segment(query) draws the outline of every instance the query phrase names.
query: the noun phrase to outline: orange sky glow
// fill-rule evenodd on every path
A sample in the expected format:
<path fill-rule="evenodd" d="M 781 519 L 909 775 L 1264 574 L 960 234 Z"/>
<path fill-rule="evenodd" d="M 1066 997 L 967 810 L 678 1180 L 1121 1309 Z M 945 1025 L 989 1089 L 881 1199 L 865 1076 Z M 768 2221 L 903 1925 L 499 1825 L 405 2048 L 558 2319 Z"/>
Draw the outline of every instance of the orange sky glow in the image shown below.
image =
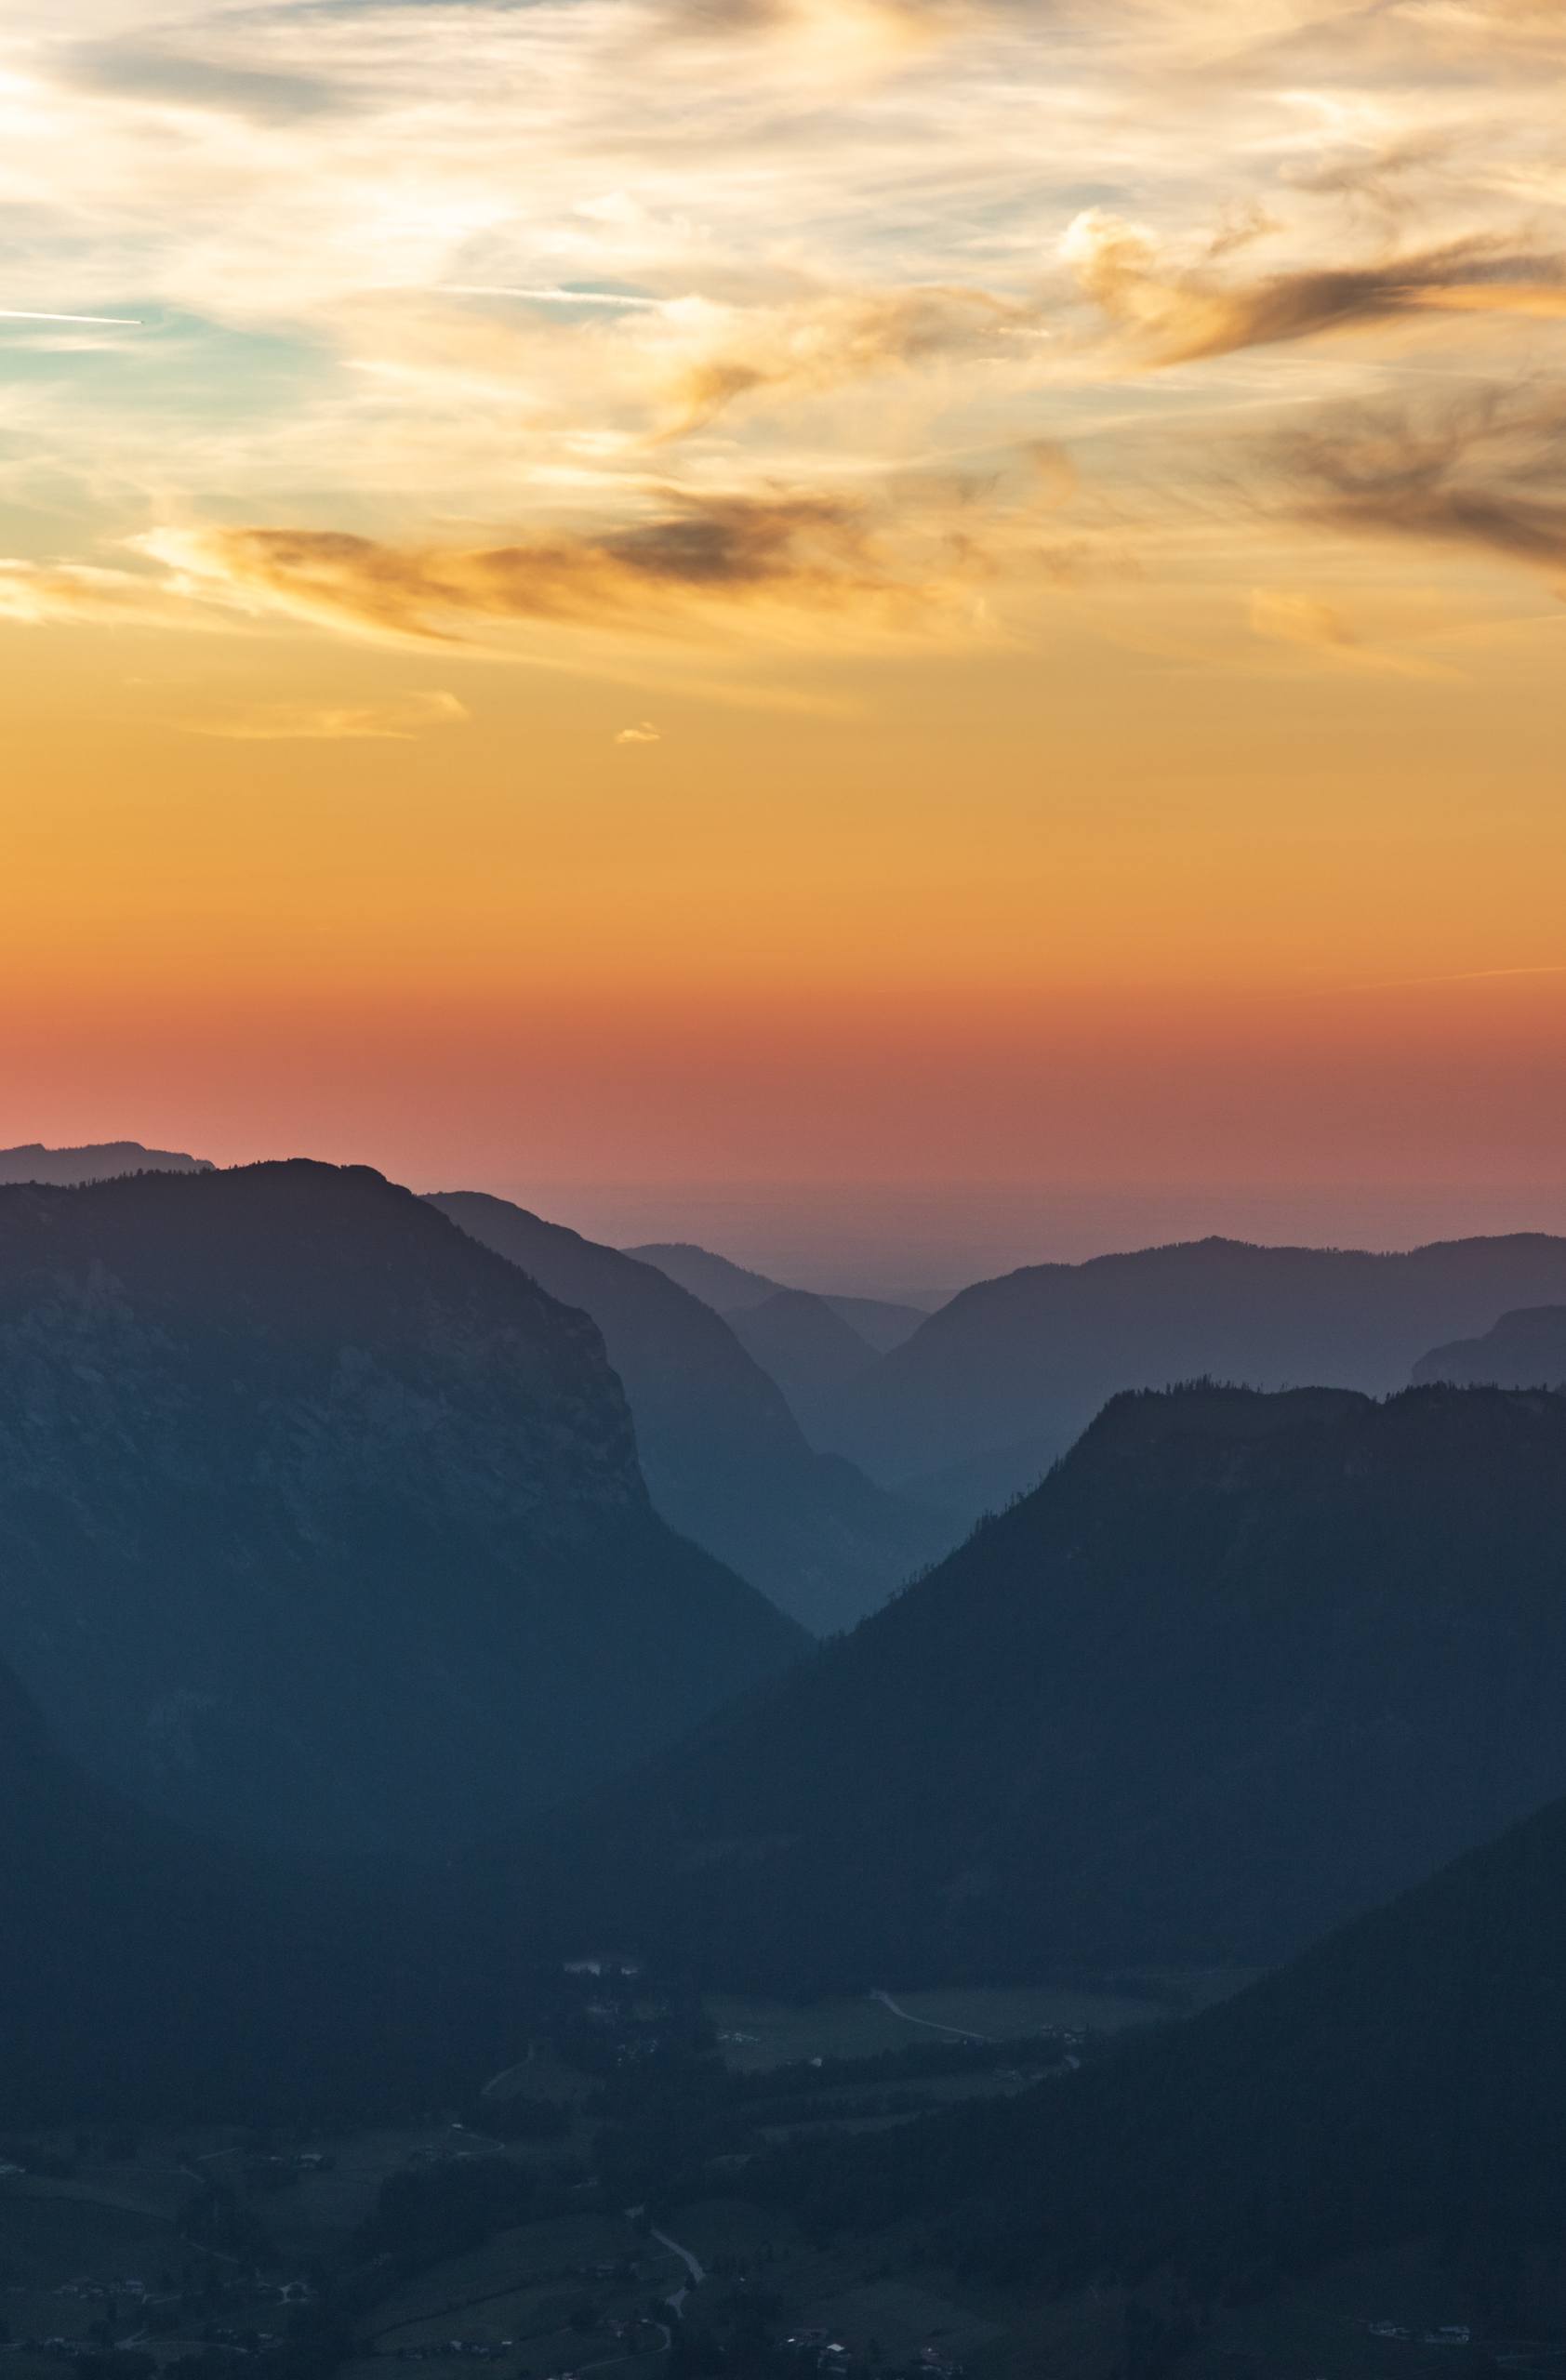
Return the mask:
<path fill-rule="evenodd" d="M 1 1142 L 133 1136 L 230 1159 L 293 1151 L 365 1159 L 420 1185 L 570 1186 L 588 1221 L 595 1185 L 1480 1185 L 1520 1222 L 1566 1223 L 1566 147 L 1562 12 L 1523 0 L 777 0 L 770 7 L 580 0 L 441 5 L 82 1 L 71 22 L 25 0 L 0 36 L 0 200 L 30 224 L 0 283 Z"/>

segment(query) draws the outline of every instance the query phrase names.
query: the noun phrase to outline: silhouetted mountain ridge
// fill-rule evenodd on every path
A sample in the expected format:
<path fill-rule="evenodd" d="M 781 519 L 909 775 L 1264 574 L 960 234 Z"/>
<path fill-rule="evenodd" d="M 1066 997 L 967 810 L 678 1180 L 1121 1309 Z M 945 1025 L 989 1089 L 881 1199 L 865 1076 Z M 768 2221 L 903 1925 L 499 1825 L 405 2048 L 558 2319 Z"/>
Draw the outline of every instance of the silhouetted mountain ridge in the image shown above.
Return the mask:
<path fill-rule="evenodd" d="M 1481 1391 L 1410 1390 L 1381 1405 L 1351 1391 L 1252 1392 L 1203 1386 L 1118 1397 L 1046 1482 L 846 1639 L 595 1802 L 585 1824 L 534 1858 L 542 1900 L 577 1930 L 609 1924 L 737 1985 L 803 1990 L 1048 1976 L 1112 1966 L 1272 1963 L 1566 1789 L 1566 1398 Z"/>
<path fill-rule="evenodd" d="M 1405 1254 L 1259 1246 L 1218 1238 L 1024 1269 L 962 1291 L 838 1397 L 828 1441 L 880 1479 L 936 1499 L 971 1518 L 989 1501 L 1030 1486 L 1118 1392 L 1207 1376 L 1269 1389 L 1317 1381 L 1381 1395 L 1405 1385 L 1412 1367 L 1433 1344 L 1485 1329 L 1507 1308 L 1566 1300 L 1566 1240 L 1539 1234 L 1438 1243 Z"/>
<path fill-rule="evenodd" d="M 829 1425 L 836 1400 L 847 1384 L 869 1369 L 876 1353 L 828 1302 L 806 1291 L 779 1290 L 760 1303 L 736 1311 L 728 1319 L 736 1336 L 781 1388 L 802 1427 L 815 1443 Z"/>
<path fill-rule="evenodd" d="M 1435 1349 L 1413 1368 L 1415 1385 L 1443 1382 L 1472 1385 L 1486 1384 L 1513 1387 L 1566 1385 L 1566 1304 L 1520 1309 L 1504 1314 L 1484 1336 L 1458 1342 Z"/>
<path fill-rule="evenodd" d="M 925 1318 L 926 1308 L 889 1300 L 843 1293 L 803 1290 L 777 1281 L 692 1243 L 652 1243 L 630 1249 L 627 1253 L 654 1265 L 727 1317 L 747 1313 L 779 1295 L 810 1299 L 832 1313 L 876 1352 L 883 1352 L 908 1339 Z"/>
<path fill-rule="evenodd" d="M 438 1193 L 430 1202 L 483 1244 L 523 1269 L 553 1295 L 592 1316 L 629 1397 L 644 1468 L 657 1505 L 670 1522 L 740 1571 L 793 1618 L 821 1633 L 849 1626 L 950 1541 L 952 1531 L 934 1514 L 870 1483 L 843 1460 L 813 1452 L 777 1384 L 747 1350 L 731 1323 L 660 1270 L 485 1193 Z"/>
<path fill-rule="evenodd" d="M 147 1148 L 138 1142 L 118 1142 L 51 1149 L 37 1142 L 0 1150 L 0 1184 L 33 1183 L 72 1186 L 139 1171 L 190 1172 L 215 1170 L 208 1160 L 183 1153 Z"/>
<path fill-rule="evenodd" d="M 803 1638 L 758 1594 L 656 1517 L 638 1466 L 630 1418 L 596 1329 L 416 1198 L 368 1170 L 296 1162 L 190 1175 L 136 1175 L 86 1188 L 0 1191 L 0 1645 L 68 1753 L 148 1804 L 213 1831 L 291 1850 L 431 1849 L 487 1833 L 632 1760 L 794 1655 Z"/>

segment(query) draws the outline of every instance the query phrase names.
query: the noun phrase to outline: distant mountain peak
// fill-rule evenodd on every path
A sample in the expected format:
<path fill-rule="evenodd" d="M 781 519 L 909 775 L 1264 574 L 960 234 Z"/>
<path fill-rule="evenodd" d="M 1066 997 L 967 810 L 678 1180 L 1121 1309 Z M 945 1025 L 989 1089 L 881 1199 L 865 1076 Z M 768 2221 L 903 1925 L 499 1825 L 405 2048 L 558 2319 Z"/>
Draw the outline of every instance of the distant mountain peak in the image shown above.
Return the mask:
<path fill-rule="evenodd" d="M 0 1150 L 0 1185 L 33 1182 L 60 1186 L 72 1186 L 140 1171 L 166 1173 L 206 1172 L 216 1170 L 211 1161 L 184 1153 L 150 1148 L 134 1140 L 52 1148 L 39 1142 Z"/>
<path fill-rule="evenodd" d="M 68 1753 L 144 1802 L 219 1834 L 284 1848 L 442 1849 L 613 1771 L 795 1656 L 807 1641 L 750 1585 L 666 1527 L 650 1506 L 626 1401 L 593 1323 L 373 1169 L 293 1159 L 219 1171 L 133 1174 L 81 1187 L 23 1184 L 0 1188 L 0 1646 Z"/>
<path fill-rule="evenodd" d="M 1511 1309 L 1501 1315 L 1487 1333 L 1436 1348 L 1414 1366 L 1412 1377 L 1416 1384 L 1435 1382 L 1492 1385 L 1511 1388 L 1566 1386 L 1566 1303 Z"/>
<path fill-rule="evenodd" d="M 777 1299 L 797 1300 L 835 1337 L 846 1340 L 850 1369 L 872 1360 L 871 1351 L 840 1317 L 808 1293 L 774 1290 L 754 1309 L 720 1315 L 710 1299 L 648 1257 L 598 1244 L 490 1193 L 433 1193 L 431 1203 L 466 1231 L 596 1321 L 630 1402 L 642 1460 L 656 1504 L 672 1525 L 736 1567 L 803 1624 L 824 1633 L 852 1623 L 950 1541 L 951 1530 L 927 1511 L 866 1480 L 846 1461 L 812 1451 L 774 1368 L 750 1336 Z"/>

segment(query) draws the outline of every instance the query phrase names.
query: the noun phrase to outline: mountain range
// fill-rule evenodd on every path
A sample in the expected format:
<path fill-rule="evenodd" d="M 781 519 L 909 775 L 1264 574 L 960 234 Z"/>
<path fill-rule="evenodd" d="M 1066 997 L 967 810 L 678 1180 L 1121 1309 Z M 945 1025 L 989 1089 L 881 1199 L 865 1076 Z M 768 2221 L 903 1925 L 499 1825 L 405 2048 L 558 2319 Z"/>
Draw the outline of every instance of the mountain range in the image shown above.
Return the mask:
<path fill-rule="evenodd" d="M 870 1369 L 877 1359 L 873 1349 L 830 1303 L 808 1291 L 781 1289 L 756 1304 L 733 1311 L 726 1318 L 736 1336 L 780 1388 L 811 1443 L 829 1443 L 838 1402 L 847 1386 Z"/>
<path fill-rule="evenodd" d="M 33 1183 L 70 1186 L 140 1171 L 190 1172 L 213 1170 L 209 1161 L 185 1154 L 148 1148 L 137 1142 L 119 1142 L 71 1147 L 49 1148 L 35 1143 L 0 1150 L 0 1184 Z"/>
<path fill-rule="evenodd" d="M 657 1517 L 638 1465 L 630 1415 L 596 1328 L 422 1202 L 370 1171 L 297 1162 L 212 1172 L 132 1175 L 86 1187 L 0 1190 L 0 1647 L 67 1756 L 142 1803 L 203 1831 L 298 1856 L 377 1851 L 414 1857 L 485 1835 L 604 1777 L 797 1657 L 807 1640 L 757 1592 Z"/>
<path fill-rule="evenodd" d="M 724 1316 L 741 1315 L 780 1295 L 811 1298 L 843 1320 L 874 1353 L 883 1353 L 906 1341 L 926 1317 L 926 1309 L 910 1303 L 860 1296 L 800 1290 L 691 1243 L 658 1243 L 634 1247 L 626 1252 L 656 1266 Z"/>
<path fill-rule="evenodd" d="M 1566 1386 L 1566 1304 L 1519 1309 L 1502 1315 L 1487 1334 L 1434 1349 L 1413 1368 L 1413 1378 L 1416 1384 L 1445 1382 L 1462 1384 L 1490 1384 L 1511 1387 Z"/>
<path fill-rule="evenodd" d="M 869 1482 L 843 1458 L 815 1453 L 778 1385 L 741 1342 L 737 1328 L 769 1311 L 766 1304 L 726 1319 L 658 1268 L 484 1193 L 438 1194 L 430 1201 L 458 1226 L 596 1323 L 630 1402 L 642 1462 L 657 1507 L 671 1525 L 734 1567 L 803 1626 L 825 1633 L 851 1625 L 949 1543 L 954 1531 L 939 1516 Z M 869 1364 L 874 1357 L 824 1305 L 826 1325 L 845 1334 Z"/>
<path fill-rule="evenodd" d="M 821 1437 L 879 1479 L 971 1519 L 1032 1485 L 1117 1392 L 1208 1377 L 1265 1389 L 1316 1382 L 1383 1395 L 1405 1385 L 1417 1360 L 1440 1342 L 1485 1331 L 1509 1308 L 1566 1301 L 1566 1240 L 1540 1234 L 1438 1243 L 1405 1254 L 1253 1246 L 1221 1238 L 1030 1268 L 966 1289 L 839 1394 Z"/>
<path fill-rule="evenodd" d="M 1480 1390 L 1412 1389 L 1382 1404 L 1352 1391 L 1254 1392 L 1203 1386 L 1118 1397 L 1042 1486 L 843 1640 L 591 1802 L 524 1855 L 520 1875 L 568 1934 L 617 1930 L 714 1981 L 776 1992 L 1045 1977 L 1147 1965 L 1270 1964 L 1566 1789 L 1566 1397 Z"/>

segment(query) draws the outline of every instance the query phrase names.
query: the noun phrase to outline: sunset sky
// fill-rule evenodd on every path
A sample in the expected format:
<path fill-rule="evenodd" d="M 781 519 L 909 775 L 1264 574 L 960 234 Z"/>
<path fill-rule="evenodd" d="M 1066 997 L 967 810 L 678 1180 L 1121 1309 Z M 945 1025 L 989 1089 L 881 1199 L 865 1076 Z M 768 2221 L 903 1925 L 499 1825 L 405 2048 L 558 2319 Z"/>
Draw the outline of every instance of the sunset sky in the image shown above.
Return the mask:
<path fill-rule="evenodd" d="M 571 1190 L 583 1214 L 618 1184 L 870 1196 L 872 1186 L 1320 1188 L 1476 1192 L 1473 1220 L 1566 1222 L 1566 10 L 1558 0 L 348 0 L 11 1 L 0 38 L 0 678 L 6 707 L 0 1142 L 135 1136 L 228 1158 L 293 1151 L 366 1159 L 416 1183 Z"/>

